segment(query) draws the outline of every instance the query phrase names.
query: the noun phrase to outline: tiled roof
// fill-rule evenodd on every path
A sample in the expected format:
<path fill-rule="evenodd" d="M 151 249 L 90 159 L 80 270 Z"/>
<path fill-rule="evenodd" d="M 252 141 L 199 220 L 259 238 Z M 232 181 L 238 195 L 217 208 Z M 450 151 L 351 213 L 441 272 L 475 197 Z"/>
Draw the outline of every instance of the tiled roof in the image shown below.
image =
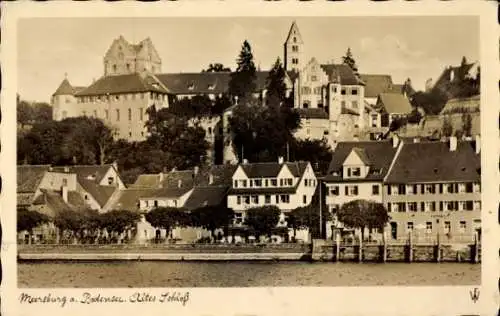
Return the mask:
<path fill-rule="evenodd" d="M 440 114 L 450 114 L 457 111 L 480 112 L 480 95 L 477 95 L 469 98 L 460 98 L 450 99 L 443 108 Z"/>
<path fill-rule="evenodd" d="M 358 151 L 362 150 L 364 153 L 364 159 L 369 163 L 370 169 L 370 173 L 367 178 L 376 180 L 374 179 L 382 180 L 387 172 L 390 166 L 397 149 L 393 147 L 392 142 L 388 141 L 366 141 L 362 142 L 342 142 L 338 143 L 333 153 L 331 162 L 328 170 L 328 174 L 324 179 L 328 181 L 337 181 L 342 180 L 342 172 L 343 164 L 345 160 L 354 148 Z M 338 175 L 332 175 L 335 171 Z"/>
<path fill-rule="evenodd" d="M 137 177 L 137 178 L 135 182 L 129 187 L 133 188 L 155 188 L 159 187 L 160 181 L 160 175 L 158 174 L 142 174 Z"/>
<path fill-rule="evenodd" d="M 156 92 L 166 93 L 168 92 L 153 75 L 145 75 L 144 77 L 137 73 L 132 74 L 116 75 L 102 77 L 85 89 L 75 94 L 78 96 L 87 96 L 98 95 L 115 94 L 128 93 L 151 92 L 149 91 Z"/>
<path fill-rule="evenodd" d="M 191 210 L 205 206 L 216 206 L 221 205 L 225 203 L 226 194 L 228 190 L 227 186 L 205 186 L 203 187 L 196 187 L 190 195 L 184 204 L 184 208 Z"/>
<path fill-rule="evenodd" d="M 150 191 L 148 195 L 144 196 L 144 198 L 179 198 L 193 189 L 193 187 L 187 187 L 175 188 L 169 187 L 171 188 L 163 188 L 157 189 Z"/>
<path fill-rule="evenodd" d="M 62 211 L 66 211 L 77 210 L 79 206 L 69 204 L 64 201 L 59 191 L 57 191 L 42 189 L 42 194 L 38 196 L 36 200 L 33 203 L 37 205 L 45 205 L 48 207 L 43 209 L 45 210 L 44 214 L 50 217 L 55 217 L 58 213 Z"/>
<path fill-rule="evenodd" d="M 91 180 L 79 177 L 78 182 L 86 192 L 88 192 L 98 203 L 102 208 L 106 204 L 113 194 L 118 188 L 114 186 L 105 186 L 97 184 L 94 180 Z"/>
<path fill-rule="evenodd" d="M 366 83 L 365 87 L 364 96 L 368 98 L 376 98 L 380 94 L 389 91 L 393 85 L 392 81 L 392 77 L 389 75 L 367 74 L 361 74 L 360 77 Z"/>
<path fill-rule="evenodd" d="M 201 73 L 175 73 L 161 74 L 157 75 L 158 79 L 174 94 L 191 94 L 195 93 L 212 94 L 219 94 L 224 93 L 227 91 L 230 79 L 230 72 L 205 72 Z"/>
<path fill-rule="evenodd" d="M 433 182 L 464 181 L 480 181 L 480 154 L 476 154 L 474 149 L 475 143 L 471 141 L 458 141 L 456 151 L 450 151 L 449 142 L 434 142 L 404 143 L 402 148 L 392 168 L 390 173 L 387 177 L 386 182 L 391 183 Z"/>
<path fill-rule="evenodd" d="M 215 165 L 211 166 L 209 171 L 207 172 L 212 175 L 213 179 L 213 181 L 211 185 L 218 186 L 231 186 L 232 182 L 232 176 L 236 170 L 238 166 L 237 165 L 229 164 L 226 164 L 222 165 Z"/>
<path fill-rule="evenodd" d="M 51 170 L 55 172 L 59 172 L 63 173 L 67 171 L 64 170 L 68 170 L 67 173 L 76 173 L 78 178 L 82 178 L 95 177 L 95 182 L 100 182 L 108 171 L 112 166 L 110 163 L 105 165 L 80 165 L 68 166 L 52 167 Z"/>
<path fill-rule="evenodd" d="M 277 176 L 282 169 L 282 165 L 276 162 L 262 162 L 260 163 L 254 163 L 240 164 L 240 165 L 245 173 L 249 178 L 272 178 Z M 289 168 L 294 176 L 300 176 L 303 172 L 308 163 L 300 162 L 287 162 L 286 164 Z"/>
<path fill-rule="evenodd" d="M 53 94 L 53 96 L 62 95 L 72 95 L 76 92 L 74 87 L 72 87 L 68 80 L 65 78 Z"/>
<path fill-rule="evenodd" d="M 458 66 L 452 66 L 445 68 L 440 76 L 436 82 L 435 86 L 437 86 L 442 85 L 448 82 L 450 82 L 450 74 L 453 70 L 455 74 L 455 78 L 457 78 L 457 75 L 461 67 L 460 65 Z M 464 69 L 467 72 L 469 72 L 471 68 L 476 64 L 474 63 L 470 63 L 469 65 L 468 63 Z"/>
<path fill-rule="evenodd" d="M 340 85 L 366 85 L 354 72 L 348 65 L 342 64 L 322 64 L 321 67 L 325 72 L 328 76 L 330 82 L 337 82 L 338 78 L 340 78 Z"/>
<path fill-rule="evenodd" d="M 294 187 L 275 187 L 253 188 L 231 188 L 228 193 L 233 195 L 238 194 L 292 194 L 296 192 L 297 186 L 292 186 Z"/>
<path fill-rule="evenodd" d="M 50 166 L 48 165 L 17 165 L 17 192 L 29 192 L 34 193 L 37 189 L 46 171 L 48 171 Z"/>
<path fill-rule="evenodd" d="M 327 113 L 323 109 L 319 108 L 300 108 L 296 110 L 299 114 L 301 118 L 314 119 L 328 119 L 329 117 Z"/>
<path fill-rule="evenodd" d="M 17 193 L 17 204 L 18 206 L 22 206 L 31 205 L 35 196 L 35 194 L 33 193 Z"/>
<path fill-rule="evenodd" d="M 130 189 L 121 190 L 117 193 L 118 195 L 115 203 L 111 207 L 111 209 L 124 210 L 135 211 L 139 210 L 139 199 L 148 196 L 152 193 L 153 189 L 137 188 L 128 188 Z"/>
<path fill-rule="evenodd" d="M 285 162 L 285 163 L 290 170 L 294 177 L 301 177 L 305 171 L 309 163 L 309 162 L 302 161 L 299 161 L 295 162 Z"/>
<path fill-rule="evenodd" d="M 397 113 L 408 114 L 412 112 L 412 107 L 409 101 L 403 94 L 393 93 L 383 93 L 379 95 L 379 100 L 387 113 Z"/>

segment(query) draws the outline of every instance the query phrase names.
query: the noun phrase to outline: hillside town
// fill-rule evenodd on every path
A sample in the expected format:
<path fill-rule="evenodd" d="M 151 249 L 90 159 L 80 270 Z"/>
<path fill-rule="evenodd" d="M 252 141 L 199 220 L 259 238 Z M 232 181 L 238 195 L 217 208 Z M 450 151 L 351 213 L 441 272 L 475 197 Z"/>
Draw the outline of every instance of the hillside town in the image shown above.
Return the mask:
<path fill-rule="evenodd" d="M 238 56 L 238 68 L 233 71 L 216 62 L 199 73 L 163 73 L 160 54 L 149 37 L 135 44 L 118 35 L 103 56 L 103 70 L 98 79 L 86 86 L 73 85 L 67 73 L 52 95 L 50 105 L 31 104 L 18 98 L 18 149 L 17 188 L 18 244 L 209 243 L 247 244 L 252 243 L 311 243 L 312 239 L 404 243 L 410 238 L 415 242 L 430 243 L 440 240 L 450 243 L 471 244 L 481 236 L 480 64 L 465 57 L 452 66 L 443 65 L 442 73 L 434 82 L 427 80 L 424 91 L 415 91 L 411 78 L 394 83 L 391 74 L 370 74 L 358 69 L 353 51 L 348 47 L 338 63 L 303 59 L 308 39 L 302 37 L 297 23 L 293 22 L 284 37 L 283 54 L 268 71 L 254 65 L 251 43 L 244 41 Z"/>

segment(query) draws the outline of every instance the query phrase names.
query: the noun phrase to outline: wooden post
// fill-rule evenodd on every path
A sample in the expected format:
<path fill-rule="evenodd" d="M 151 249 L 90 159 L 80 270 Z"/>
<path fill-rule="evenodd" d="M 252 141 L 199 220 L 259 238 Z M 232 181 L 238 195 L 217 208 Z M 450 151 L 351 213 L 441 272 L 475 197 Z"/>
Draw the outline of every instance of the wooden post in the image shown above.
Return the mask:
<path fill-rule="evenodd" d="M 387 260 L 387 241 L 385 228 L 384 228 L 382 236 L 383 238 L 383 249 L 382 262 L 384 262 L 384 264 Z"/>
<path fill-rule="evenodd" d="M 358 258 L 359 262 L 362 262 L 363 260 L 363 242 L 362 237 L 363 235 L 361 230 L 360 229 L 359 240 L 359 249 Z"/>
<path fill-rule="evenodd" d="M 479 238 L 477 230 L 474 235 L 474 256 L 473 261 L 474 263 L 478 263 L 479 261 Z"/>
<path fill-rule="evenodd" d="M 408 247 L 408 261 L 411 263 L 413 260 L 413 240 L 412 233 L 410 230 L 409 237 L 408 242 L 409 240 Z"/>
<path fill-rule="evenodd" d="M 437 235 L 437 239 L 436 252 L 436 262 L 441 262 L 441 252 L 440 235 L 438 231 Z"/>
<path fill-rule="evenodd" d="M 336 262 L 340 262 L 340 240 L 341 236 L 340 232 L 337 232 L 336 235 L 336 254 L 335 258 Z"/>

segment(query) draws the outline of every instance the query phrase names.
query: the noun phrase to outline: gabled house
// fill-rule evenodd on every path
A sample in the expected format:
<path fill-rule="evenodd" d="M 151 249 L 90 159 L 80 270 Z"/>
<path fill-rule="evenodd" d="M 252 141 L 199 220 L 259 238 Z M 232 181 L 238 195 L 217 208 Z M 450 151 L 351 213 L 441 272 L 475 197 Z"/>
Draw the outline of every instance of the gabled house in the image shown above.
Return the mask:
<path fill-rule="evenodd" d="M 334 228 L 343 226 L 336 221 L 335 213 L 342 207 L 342 205 L 351 201 L 360 199 L 382 203 L 383 201 L 382 197 L 383 181 L 401 144 L 399 138 L 395 138 L 390 141 L 348 142 L 339 143 L 333 152 L 332 159 L 327 175 L 323 179 L 326 187 L 325 200 L 330 212 L 333 216 L 333 221 L 327 231 L 327 237 L 331 237 Z"/>

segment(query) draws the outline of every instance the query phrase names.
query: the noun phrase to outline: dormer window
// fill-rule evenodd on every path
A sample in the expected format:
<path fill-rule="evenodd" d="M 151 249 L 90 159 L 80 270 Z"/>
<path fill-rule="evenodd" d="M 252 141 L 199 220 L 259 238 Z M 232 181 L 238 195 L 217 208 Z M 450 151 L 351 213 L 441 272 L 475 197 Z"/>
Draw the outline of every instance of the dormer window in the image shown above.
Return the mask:
<path fill-rule="evenodd" d="M 214 84 L 209 84 L 208 87 L 209 90 L 214 90 L 215 86 Z"/>
<path fill-rule="evenodd" d="M 357 167 L 352 167 L 347 169 L 347 176 L 350 177 L 360 177 L 361 175 L 361 168 Z"/>
<path fill-rule="evenodd" d="M 191 90 L 195 89 L 194 88 L 194 82 L 190 82 L 188 85 L 188 89 Z"/>

